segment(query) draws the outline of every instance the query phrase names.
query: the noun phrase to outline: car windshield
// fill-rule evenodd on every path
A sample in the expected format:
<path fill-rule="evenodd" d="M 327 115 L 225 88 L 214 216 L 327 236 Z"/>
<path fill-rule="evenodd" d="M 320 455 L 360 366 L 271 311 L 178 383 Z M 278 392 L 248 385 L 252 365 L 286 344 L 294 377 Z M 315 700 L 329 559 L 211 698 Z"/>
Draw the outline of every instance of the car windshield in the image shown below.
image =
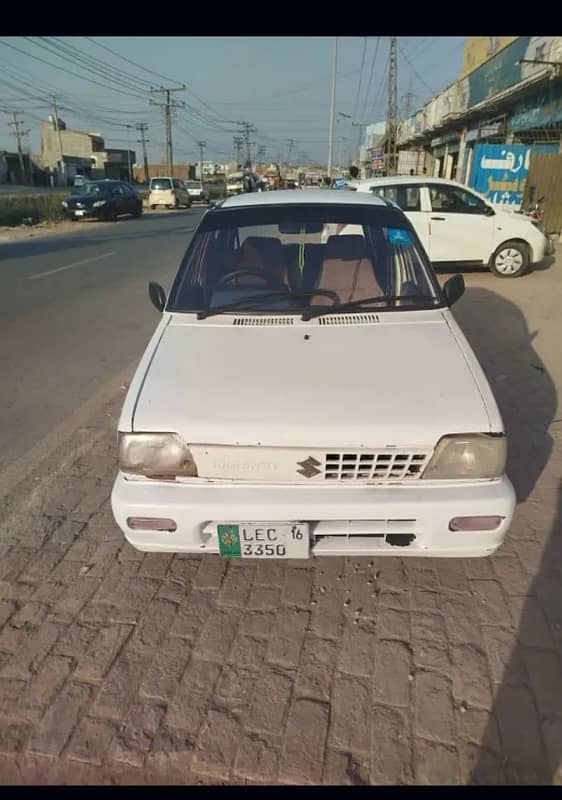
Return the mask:
<path fill-rule="evenodd" d="M 82 185 L 83 186 L 77 187 L 80 191 L 76 193 L 85 194 L 107 194 L 114 185 L 110 184 L 97 182 L 87 182 Z"/>
<path fill-rule="evenodd" d="M 156 179 L 152 179 L 150 186 L 151 190 L 168 190 L 172 188 L 170 179 L 166 178 L 160 178 Z"/>
<path fill-rule="evenodd" d="M 171 291 L 168 310 L 200 313 L 204 316 L 231 308 L 237 311 L 306 312 L 316 314 L 342 309 L 353 313 L 363 310 L 432 308 L 444 302 L 427 257 L 407 220 L 396 210 L 378 207 L 319 204 L 302 205 L 257 206 L 235 209 L 218 209 L 205 216 L 188 249 Z"/>

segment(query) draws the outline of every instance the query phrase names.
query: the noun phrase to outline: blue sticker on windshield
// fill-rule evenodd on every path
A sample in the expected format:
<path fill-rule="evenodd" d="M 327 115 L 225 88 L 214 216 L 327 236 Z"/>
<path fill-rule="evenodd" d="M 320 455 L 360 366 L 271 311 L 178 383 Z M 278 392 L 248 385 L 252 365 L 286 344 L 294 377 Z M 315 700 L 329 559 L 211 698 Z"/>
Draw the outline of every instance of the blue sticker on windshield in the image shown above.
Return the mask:
<path fill-rule="evenodd" d="M 401 229 L 387 228 L 387 237 L 390 244 L 397 245 L 407 245 L 411 244 L 411 240 L 409 232 L 405 229 Z"/>

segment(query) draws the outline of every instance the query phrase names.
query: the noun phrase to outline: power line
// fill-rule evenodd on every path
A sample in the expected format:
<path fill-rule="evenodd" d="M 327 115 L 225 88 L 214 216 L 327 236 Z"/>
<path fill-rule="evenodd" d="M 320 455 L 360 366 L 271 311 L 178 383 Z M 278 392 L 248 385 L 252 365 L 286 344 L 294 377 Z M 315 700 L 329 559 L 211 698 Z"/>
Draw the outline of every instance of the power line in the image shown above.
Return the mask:
<path fill-rule="evenodd" d="M 28 58 L 31 58 L 65 73 L 68 74 L 68 68 L 55 64 L 52 62 L 35 55 L 2 40 L 0 40 L 0 43 L 24 55 Z M 145 98 L 141 95 L 124 91 L 110 85 L 101 83 L 92 78 L 76 75 L 80 79 L 99 86 L 106 91 L 113 91 L 129 97 L 133 97 L 144 100 Z"/>
<path fill-rule="evenodd" d="M 358 104 L 361 90 L 363 73 L 364 66 L 367 46 L 367 37 L 365 36 L 363 40 L 363 49 L 361 63 L 358 85 L 357 92 L 355 100 L 354 109 L 352 116 L 355 121 L 357 113 L 358 108 Z"/>
<path fill-rule="evenodd" d="M 380 37 L 377 37 L 375 47 L 373 58 L 371 64 L 369 79 L 367 85 L 366 93 L 363 106 L 363 113 L 359 116 L 364 119 L 368 111 L 368 100 L 371 88 L 372 80 L 374 72 L 374 69 L 377 58 L 380 42 Z"/>
<path fill-rule="evenodd" d="M 418 79 L 429 91 L 432 95 L 435 94 L 434 90 L 427 83 L 424 78 L 422 78 L 404 51 L 400 44 L 397 44 L 401 54 L 410 67 L 414 74 Z"/>

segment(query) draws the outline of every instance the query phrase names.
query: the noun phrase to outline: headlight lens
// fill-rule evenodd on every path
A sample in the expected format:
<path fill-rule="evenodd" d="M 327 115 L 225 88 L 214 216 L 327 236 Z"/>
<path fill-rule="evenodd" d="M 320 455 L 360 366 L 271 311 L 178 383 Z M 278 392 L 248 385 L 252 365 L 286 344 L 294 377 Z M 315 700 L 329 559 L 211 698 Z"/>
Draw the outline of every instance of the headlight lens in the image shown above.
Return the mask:
<path fill-rule="evenodd" d="M 507 455 L 507 441 L 505 436 L 493 436 L 485 434 L 448 435 L 441 439 L 438 443 L 433 456 L 423 474 L 423 479 L 443 479 L 447 480 L 462 479 L 490 479 L 500 477 L 504 473 Z"/>
<path fill-rule="evenodd" d="M 124 472 L 154 477 L 197 476 L 197 468 L 188 448 L 181 438 L 175 433 L 119 433 L 119 461 L 120 469 Z"/>
<path fill-rule="evenodd" d="M 68 205 L 67 201 L 63 200 L 62 203 L 61 203 L 64 208 L 68 207 Z"/>
<path fill-rule="evenodd" d="M 104 200 L 98 200 L 93 203 L 93 207 L 96 208 L 96 207 L 100 207 L 106 204 L 106 201 Z"/>

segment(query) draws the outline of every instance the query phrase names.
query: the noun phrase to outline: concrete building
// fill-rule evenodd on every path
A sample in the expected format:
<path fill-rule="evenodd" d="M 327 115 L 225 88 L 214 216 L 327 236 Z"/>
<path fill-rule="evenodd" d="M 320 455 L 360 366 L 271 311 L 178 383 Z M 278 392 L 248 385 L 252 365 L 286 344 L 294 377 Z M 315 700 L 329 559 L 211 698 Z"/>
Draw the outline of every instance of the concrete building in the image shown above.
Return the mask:
<path fill-rule="evenodd" d="M 562 37 L 525 36 L 521 37 L 467 37 L 462 69 L 458 79 L 439 93 L 400 125 L 398 149 L 418 149 L 427 153 L 428 174 L 459 180 L 481 191 L 494 203 L 520 207 L 530 159 L 533 153 L 562 152 Z"/>
<path fill-rule="evenodd" d="M 53 115 L 41 123 L 41 164 L 51 172 L 54 184 L 71 185 L 76 174 L 92 179 L 112 178 L 122 180 L 128 180 L 136 159 L 135 151 L 124 149 L 106 148 L 104 139 L 100 133 L 69 129 L 62 119 L 58 118 L 58 129 Z"/>

